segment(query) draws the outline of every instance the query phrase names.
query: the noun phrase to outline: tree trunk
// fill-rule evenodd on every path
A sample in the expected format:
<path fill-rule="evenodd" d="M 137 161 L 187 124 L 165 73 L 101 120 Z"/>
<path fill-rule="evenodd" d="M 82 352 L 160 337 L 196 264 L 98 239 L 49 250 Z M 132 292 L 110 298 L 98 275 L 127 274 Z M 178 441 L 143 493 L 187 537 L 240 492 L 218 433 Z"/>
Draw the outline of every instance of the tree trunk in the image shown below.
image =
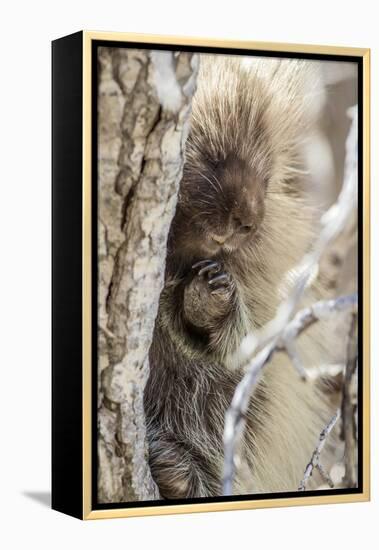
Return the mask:
<path fill-rule="evenodd" d="M 156 499 L 160 498 L 148 466 L 148 454 L 143 406 L 143 392 L 149 373 L 148 355 L 164 277 L 167 236 L 175 208 L 184 159 L 183 149 L 188 132 L 191 101 L 195 88 L 197 72 L 197 58 L 193 54 L 105 47 L 99 50 L 98 115 L 99 158 L 98 199 L 98 308 L 99 329 L 98 344 L 99 399 L 98 404 L 98 500 L 102 503 Z"/>

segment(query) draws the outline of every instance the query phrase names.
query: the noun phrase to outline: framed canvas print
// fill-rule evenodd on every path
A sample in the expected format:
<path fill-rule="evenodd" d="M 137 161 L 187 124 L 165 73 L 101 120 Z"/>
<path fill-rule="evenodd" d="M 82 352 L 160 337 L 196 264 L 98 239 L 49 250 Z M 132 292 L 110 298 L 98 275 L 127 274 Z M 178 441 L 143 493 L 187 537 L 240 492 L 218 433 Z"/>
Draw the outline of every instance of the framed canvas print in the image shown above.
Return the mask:
<path fill-rule="evenodd" d="M 83 519 L 360 501 L 369 499 L 369 50 L 365 49 L 90 32 L 81 32 L 53 41 L 53 445 L 52 508 Z"/>

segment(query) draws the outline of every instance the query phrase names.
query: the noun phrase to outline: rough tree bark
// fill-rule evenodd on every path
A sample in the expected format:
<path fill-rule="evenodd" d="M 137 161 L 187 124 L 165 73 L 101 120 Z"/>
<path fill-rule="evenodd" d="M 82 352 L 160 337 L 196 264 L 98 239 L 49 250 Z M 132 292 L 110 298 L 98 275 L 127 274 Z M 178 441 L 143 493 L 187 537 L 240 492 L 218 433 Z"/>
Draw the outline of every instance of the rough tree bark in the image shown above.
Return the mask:
<path fill-rule="evenodd" d="M 99 52 L 98 114 L 99 160 L 98 258 L 99 262 L 98 310 L 99 326 L 98 350 L 99 362 L 98 440 L 99 467 L 98 472 L 98 497 L 100 502 L 113 502 L 158 499 L 159 493 L 149 471 L 143 407 L 143 392 L 149 373 L 148 356 L 160 294 L 163 285 L 167 235 L 174 212 L 184 159 L 183 148 L 188 132 L 190 110 L 197 74 L 197 57 L 189 53 L 156 52 L 117 48 L 102 48 Z"/>

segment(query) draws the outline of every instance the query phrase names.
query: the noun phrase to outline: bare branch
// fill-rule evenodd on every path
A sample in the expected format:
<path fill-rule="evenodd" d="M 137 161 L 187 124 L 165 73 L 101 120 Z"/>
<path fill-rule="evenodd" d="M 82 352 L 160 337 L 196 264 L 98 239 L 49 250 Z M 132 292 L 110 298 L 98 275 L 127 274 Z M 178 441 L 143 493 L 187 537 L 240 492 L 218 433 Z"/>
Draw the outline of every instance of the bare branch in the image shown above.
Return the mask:
<path fill-rule="evenodd" d="M 320 455 L 326 443 L 327 438 L 333 429 L 342 414 L 339 408 L 335 414 L 320 434 L 319 440 L 315 450 L 312 456 L 310 461 L 306 467 L 303 478 L 300 483 L 298 490 L 301 491 L 305 491 L 307 482 L 312 475 L 314 468 L 317 468 L 320 473 L 324 479 L 333 488 L 333 483 L 329 476 L 324 469 L 320 463 Z"/>
<path fill-rule="evenodd" d="M 279 307 L 274 318 L 252 337 L 248 335 L 242 343 L 241 347 L 245 356 L 253 357 L 254 353 L 277 335 L 288 322 L 294 313 L 311 279 L 318 268 L 321 257 L 327 247 L 342 231 L 357 203 L 357 122 L 357 107 L 353 107 L 349 111 L 352 121 L 350 130 L 346 145 L 345 177 L 342 189 L 336 201 L 321 218 L 321 230 L 309 253 L 306 254 L 294 270 L 297 275 L 287 298 Z"/>
<path fill-rule="evenodd" d="M 306 328 L 315 322 L 327 317 L 334 311 L 349 310 L 355 311 L 357 306 L 357 295 L 317 303 L 297 313 L 291 321 L 308 285 L 318 268 L 321 257 L 328 246 L 343 229 L 357 203 L 357 106 L 349 110 L 352 121 L 346 145 L 345 175 L 341 192 L 336 201 L 321 218 L 321 230 L 310 251 L 304 257 L 294 271 L 297 275 L 286 300 L 280 305 L 274 318 L 258 332 L 247 336 L 243 341 L 238 351 L 239 355 L 245 358 L 244 365 L 246 373 L 237 387 L 230 407 L 226 414 L 224 433 L 224 460 L 223 491 L 224 495 L 232 494 L 234 472 L 235 452 L 238 440 L 244 428 L 246 414 L 250 398 L 256 386 L 263 369 L 270 361 L 273 354 L 278 351 L 284 351 L 288 354 L 302 378 L 306 377 L 301 361 L 296 352 L 294 339 Z"/>
<path fill-rule="evenodd" d="M 226 414 L 224 436 L 224 466 L 223 489 L 225 495 L 232 494 L 232 483 L 234 475 L 234 458 L 237 441 L 245 425 L 245 418 L 250 398 L 253 393 L 263 369 L 268 364 L 275 353 L 292 351 L 295 339 L 304 331 L 314 323 L 327 318 L 336 313 L 344 311 L 356 311 L 357 305 L 357 295 L 355 294 L 331 300 L 320 301 L 298 312 L 292 321 L 283 329 L 281 334 L 276 336 L 271 342 L 262 349 L 248 365 L 247 372 L 237 387 L 230 407 Z M 297 371 L 303 369 L 297 365 Z"/>
<path fill-rule="evenodd" d="M 324 481 L 328 484 L 330 488 L 334 488 L 334 483 L 331 477 L 327 471 L 324 468 L 320 462 L 319 461 L 316 465 L 316 467 Z"/>

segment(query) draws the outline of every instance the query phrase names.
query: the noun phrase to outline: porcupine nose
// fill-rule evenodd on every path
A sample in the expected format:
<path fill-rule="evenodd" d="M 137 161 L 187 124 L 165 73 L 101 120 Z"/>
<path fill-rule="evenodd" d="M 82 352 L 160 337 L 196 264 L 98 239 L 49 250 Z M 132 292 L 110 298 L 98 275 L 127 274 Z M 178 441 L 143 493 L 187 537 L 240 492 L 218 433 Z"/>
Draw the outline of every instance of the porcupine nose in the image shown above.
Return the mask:
<path fill-rule="evenodd" d="M 241 235 L 252 235 L 256 233 L 259 228 L 264 216 L 264 202 L 258 191 L 254 190 L 254 197 L 249 200 L 247 199 L 245 203 L 239 203 L 237 207 L 232 211 L 231 222 L 235 233 Z"/>
<path fill-rule="evenodd" d="M 253 231 L 255 227 L 255 222 L 251 219 L 243 218 L 237 215 L 233 216 L 233 222 L 235 229 L 236 232 L 243 234 L 247 234 Z"/>
<path fill-rule="evenodd" d="M 235 236 L 239 235 L 244 236 L 254 232 L 257 228 L 255 220 L 253 219 L 253 215 L 249 216 L 243 216 L 233 215 L 228 227 L 228 229 L 224 234 L 214 233 L 212 236 L 212 240 L 219 245 L 222 246 Z"/>

